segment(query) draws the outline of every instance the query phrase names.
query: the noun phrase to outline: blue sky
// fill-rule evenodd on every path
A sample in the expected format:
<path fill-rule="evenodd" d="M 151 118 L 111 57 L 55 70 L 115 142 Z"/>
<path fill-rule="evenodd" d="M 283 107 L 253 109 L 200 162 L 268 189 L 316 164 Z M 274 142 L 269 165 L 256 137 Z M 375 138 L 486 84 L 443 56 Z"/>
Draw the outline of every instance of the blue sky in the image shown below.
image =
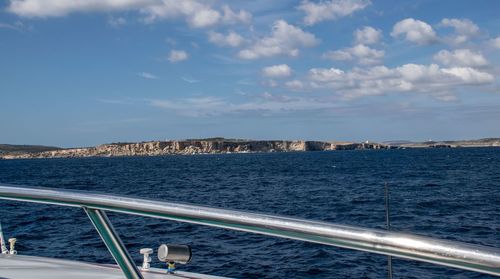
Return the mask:
<path fill-rule="evenodd" d="M 370 0 L 278 1 L 90 0 L 86 1 L 42 0 L 8 0 L 0 3 L 0 143 L 70 146 L 86 146 L 109 142 L 176 139 L 221 136 L 235 138 L 270 139 L 361 140 L 393 140 L 462 139 L 500 136 L 500 1 L 382 1 Z"/>

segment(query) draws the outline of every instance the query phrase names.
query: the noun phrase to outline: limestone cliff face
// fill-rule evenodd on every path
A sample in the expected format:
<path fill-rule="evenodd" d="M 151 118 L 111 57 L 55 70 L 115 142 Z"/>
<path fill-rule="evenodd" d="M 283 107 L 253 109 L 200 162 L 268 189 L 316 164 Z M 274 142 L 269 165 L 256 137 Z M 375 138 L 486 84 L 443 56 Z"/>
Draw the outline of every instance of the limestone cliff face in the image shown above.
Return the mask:
<path fill-rule="evenodd" d="M 134 143 L 121 143 L 105 144 L 94 147 L 65 149 L 33 153 L 4 155 L 0 158 L 6 159 L 37 158 L 85 157 L 137 156 L 154 156 L 180 154 L 182 155 L 205 154 L 230 153 L 271 152 L 288 152 L 311 151 L 342 150 L 367 149 L 385 149 L 389 148 L 388 146 L 374 143 L 340 143 L 316 141 L 270 141 L 266 140 L 260 141 L 230 140 L 194 140 L 172 141 L 157 141 Z"/>

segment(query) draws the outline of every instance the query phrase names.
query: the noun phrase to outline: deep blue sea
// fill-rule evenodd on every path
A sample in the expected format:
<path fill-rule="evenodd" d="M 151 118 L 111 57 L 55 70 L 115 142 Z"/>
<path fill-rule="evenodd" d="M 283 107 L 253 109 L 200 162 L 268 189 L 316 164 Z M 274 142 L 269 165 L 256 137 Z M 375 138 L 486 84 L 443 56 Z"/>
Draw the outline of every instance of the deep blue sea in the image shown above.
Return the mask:
<path fill-rule="evenodd" d="M 460 149 L 422 149 L 242 154 L 148 157 L 58 159 L 0 160 L 0 183 L 7 183 L 84 190 L 192 203 L 225 208 L 278 214 L 374 228 L 385 228 L 384 183 L 388 183 L 390 189 L 391 225 L 394 230 L 485 245 L 500 247 L 500 148 L 466 148 Z M 137 263 L 141 262 L 140 247 L 151 247 L 155 249 L 162 243 L 190 244 L 193 249 L 193 262 L 179 268 L 186 271 L 241 278 L 387 278 L 386 257 L 378 255 L 321 245 L 149 218 L 109 213 L 110 218 Z M 84 213 L 81 209 L 0 200 L 0 218 L 6 238 L 17 237 L 19 254 L 53 257 L 112 264 L 112 258 Z M 407 260 L 393 259 L 394 278 L 495 278 L 487 275 Z M 153 266 L 160 266 L 154 254 Z"/>

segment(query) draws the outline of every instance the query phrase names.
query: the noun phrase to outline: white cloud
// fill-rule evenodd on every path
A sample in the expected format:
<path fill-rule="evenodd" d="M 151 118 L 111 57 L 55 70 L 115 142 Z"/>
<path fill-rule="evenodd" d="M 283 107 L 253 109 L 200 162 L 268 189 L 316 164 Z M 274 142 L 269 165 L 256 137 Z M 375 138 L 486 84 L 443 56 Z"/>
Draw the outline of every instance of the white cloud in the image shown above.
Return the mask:
<path fill-rule="evenodd" d="M 375 44 L 379 42 L 382 37 L 382 31 L 369 26 L 366 26 L 361 29 L 357 29 L 354 33 L 354 35 L 356 43 L 361 44 L 369 45 L 370 44 Z"/>
<path fill-rule="evenodd" d="M 138 77 L 139 76 L 145 79 L 158 79 L 157 76 L 154 75 L 150 73 L 146 72 L 140 72 L 142 73 L 138 73 Z"/>
<path fill-rule="evenodd" d="M 451 68 L 445 68 L 441 69 L 442 72 L 453 76 L 458 80 L 464 85 L 470 85 L 479 84 L 490 83 L 494 81 L 494 76 L 488 73 L 477 70 L 470 67 L 453 67 Z"/>
<path fill-rule="evenodd" d="M 297 56 L 299 53 L 299 47 L 311 47 L 319 43 L 319 40 L 311 33 L 306 32 L 299 28 L 289 24 L 283 20 L 278 20 L 273 25 L 272 31 L 270 36 L 259 39 L 250 47 L 242 50 L 238 54 L 240 58 L 247 59 L 255 59 L 263 57 L 269 57 L 279 55 Z"/>
<path fill-rule="evenodd" d="M 279 86 L 279 83 L 276 81 L 272 79 L 268 80 L 267 80 L 263 82 L 262 81 L 262 85 L 269 87 L 270 87 L 274 88 Z"/>
<path fill-rule="evenodd" d="M 157 107 L 175 111 L 181 114 L 189 116 L 201 116 L 219 114 L 217 113 L 225 108 L 226 102 L 219 98 L 213 97 L 201 97 L 199 98 L 187 98 L 173 101 L 167 100 L 151 100 L 151 105 Z"/>
<path fill-rule="evenodd" d="M 208 27 L 216 24 L 220 20 L 221 16 L 219 12 L 206 5 L 196 1 L 186 0 L 188 1 L 163 0 L 152 5 L 148 5 L 139 10 L 145 15 L 145 22 L 150 23 L 164 19 L 172 19 L 180 17 L 185 17 L 189 25 L 196 28 Z"/>
<path fill-rule="evenodd" d="M 23 30 L 22 29 L 21 27 L 15 24 L 1 23 L 0 21 L 0 29 L 9 29 L 19 31 Z"/>
<path fill-rule="evenodd" d="M 45 17 L 64 16 L 72 13 L 81 12 L 107 12 L 132 11 L 138 11 L 144 16 L 143 21 L 149 23 L 164 19 L 185 18 L 189 25 L 196 28 L 202 28 L 212 26 L 218 23 L 232 24 L 239 23 L 249 23 L 251 19 L 251 14 L 243 10 L 236 12 L 226 5 L 222 6 L 222 11 L 218 11 L 210 6 L 207 1 L 189 0 L 177 1 L 179 0 L 90 0 L 80 1 L 50 0 L 10 0 L 6 11 L 25 17 Z"/>
<path fill-rule="evenodd" d="M 210 9 L 206 9 L 204 10 L 198 11 L 193 14 L 190 18 L 189 21 L 192 26 L 197 27 L 204 27 L 211 26 L 217 23 L 220 17 L 220 13 L 217 11 Z"/>
<path fill-rule="evenodd" d="M 191 77 L 187 76 L 185 76 L 181 77 L 182 80 L 188 83 L 192 84 L 201 82 L 201 80 L 195 79 Z"/>
<path fill-rule="evenodd" d="M 17 29 L 14 25 L 5 23 L 0 23 L 0 28 L 6 29 L 10 29 L 17 30 Z"/>
<path fill-rule="evenodd" d="M 262 70 L 262 74 L 267 77 L 276 78 L 287 77 L 291 75 L 292 74 L 292 70 L 288 65 L 284 64 L 279 64 L 281 65 L 275 65 L 263 68 Z"/>
<path fill-rule="evenodd" d="M 246 11 L 242 10 L 238 12 L 234 12 L 229 6 L 225 5 L 222 8 L 222 13 L 208 6 L 206 1 L 182 0 L 184 1 L 172 0 L 162 0 L 160 4 L 149 6 L 141 9 L 141 12 L 146 15 L 145 22 L 153 22 L 162 19 L 169 19 L 184 16 L 189 24 L 193 27 L 200 28 L 209 27 L 221 22 L 226 24 L 247 23 L 251 22 L 251 14 Z"/>
<path fill-rule="evenodd" d="M 407 64 L 394 68 L 390 68 L 383 66 L 378 66 L 370 68 L 356 68 L 347 72 L 334 68 L 314 68 L 309 71 L 309 79 L 313 88 L 326 88 L 331 89 L 347 98 L 352 98 L 370 95 L 379 95 L 394 92 L 406 92 L 425 93 L 442 100 L 450 99 L 454 98 L 454 93 L 459 90 L 464 86 L 479 86 L 492 84 L 495 80 L 493 75 L 468 67 L 458 67 L 442 68 L 435 64 L 428 65 Z"/>
<path fill-rule="evenodd" d="M 209 41 L 217 45 L 221 46 L 225 46 L 236 47 L 240 45 L 244 42 L 244 41 L 243 37 L 236 33 L 231 31 L 226 35 L 212 31 L 208 33 L 209 39 Z"/>
<path fill-rule="evenodd" d="M 451 52 L 447 50 L 442 50 L 437 53 L 433 58 L 437 61 L 446 66 L 452 66 L 473 67 L 477 67 L 486 66 L 488 63 L 484 56 L 479 52 L 475 52 L 468 49 L 458 49 Z"/>
<path fill-rule="evenodd" d="M 299 111 L 315 111 L 335 108 L 339 105 L 328 101 L 311 98 L 297 97 L 291 97 L 283 95 L 275 95 L 265 92 L 258 99 L 247 102 L 239 103 L 233 103 L 221 98 L 211 96 L 194 98 L 188 98 L 172 100 L 151 100 L 149 105 L 169 110 L 181 115 L 192 117 L 204 117 L 216 115 L 231 114 L 253 113 L 270 114 L 278 114 L 289 113 Z"/>
<path fill-rule="evenodd" d="M 289 81 L 285 82 L 285 86 L 290 89 L 295 91 L 300 90 L 304 88 L 304 85 L 302 81 L 298 80 L 291 80 L 293 81 Z"/>
<path fill-rule="evenodd" d="M 438 37 L 432 27 L 428 24 L 422 21 L 411 18 L 408 18 L 398 22 L 394 26 L 391 36 L 395 37 L 399 37 L 400 35 L 404 35 L 406 40 L 415 43 L 422 45 L 432 44 L 438 41 Z"/>
<path fill-rule="evenodd" d="M 108 19 L 108 25 L 109 25 L 114 28 L 118 28 L 126 24 L 126 19 L 122 17 L 114 17 L 110 16 Z"/>
<path fill-rule="evenodd" d="M 355 12 L 363 9 L 372 3 L 368 0 L 334 0 L 320 1 L 319 3 L 315 3 L 304 0 L 297 9 L 304 11 L 306 15 L 303 22 L 307 25 L 312 25 L 322 21 L 333 20 L 350 15 Z"/>
<path fill-rule="evenodd" d="M 167 59 L 171 62 L 174 63 L 182 61 L 187 59 L 188 57 L 188 53 L 182 50 L 171 50 Z"/>
<path fill-rule="evenodd" d="M 358 44 L 350 48 L 345 48 L 340 50 L 334 51 L 329 51 L 323 54 L 323 58 L 339 61 L 354 60 L 361 64 L 367 65 L 380 63 L 382 58 L 384 57 L 384 51 L 373 49 L 369 47 L 362 44 Z"/>
<path fill-rule="evenodd" d="M 148 0 L 97 0 L 75 1 L 53 0 L 10 0 L 7 10 L 20 16 L 27 17 L 40 17 L 63 16 L 75 12 L 82 12 L 101 11 L 105 12 L 118 11 L 139 8 L 158 1 Z"/>
<path fill-rule="evenodd" d="M 452 43 L 456 44 L 460 44 L 465 42 L 479 34 L 479 27 L 470 20 L 468 19 L 451 19 L 445 18 L 441 21 L 440 26 L 451 27 L 455 29 L 455 35 L 449 38 Z"/>
<path fill-rule="evenodd" d="M 251 22 L 252 16 L 249 12 L 242 10 L 238 12 L 234 12 L 228 5 L 224 5 L 222 8 L 223 12 L 222 21 L 228 24 L 232 24 L 241 23 L 248 24 Z"/>
<path fill-rule="evenodd" d="M 500 49 L 500 37 L 495 38 L 490 40 L 491 45 L 495 48 Z"/>

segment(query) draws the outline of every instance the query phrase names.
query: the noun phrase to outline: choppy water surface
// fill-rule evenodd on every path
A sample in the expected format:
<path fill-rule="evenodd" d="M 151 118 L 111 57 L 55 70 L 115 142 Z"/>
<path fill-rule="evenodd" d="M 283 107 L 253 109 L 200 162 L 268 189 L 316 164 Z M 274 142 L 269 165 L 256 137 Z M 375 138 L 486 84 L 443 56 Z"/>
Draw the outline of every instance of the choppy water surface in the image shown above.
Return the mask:
<path fill-rule="evenodd" d="M 346 151 L 294 153 L 242 154 L 153 157 L 11 160 L 0 161 L 0 182 L 7 183 L 95 191 L 201 204 L 218 207 L 279 214 L 375 228 L 384 228 L 384 182 L 390 185 L 392 227 L 396 230 L 485 245 L 500 247 L 500 149 L 496 148 L 478 149 L 446 149 Z M 138 263 L 142 260 L 138 250 L 142 247 L 157 247 L 162 243 L 190 244 L 193 248 L 194 258 L 183 270 L 241 278 L 386 278 L 386 257 L 377 255 L 320 245 L 162 220 L 109 213 L 110 218 Z M 0 201 L 0 216 L 6 237 L 18 237 L 17 251 L 21 254 L 63 258 L 111 264 L 112 259 L 82 210 L 37 204 Z M 486 275 L 411 261 L 394 259 L 394 278 L 494 278 Z M 152 265 L 160 267 L 156 260 Z"/>

